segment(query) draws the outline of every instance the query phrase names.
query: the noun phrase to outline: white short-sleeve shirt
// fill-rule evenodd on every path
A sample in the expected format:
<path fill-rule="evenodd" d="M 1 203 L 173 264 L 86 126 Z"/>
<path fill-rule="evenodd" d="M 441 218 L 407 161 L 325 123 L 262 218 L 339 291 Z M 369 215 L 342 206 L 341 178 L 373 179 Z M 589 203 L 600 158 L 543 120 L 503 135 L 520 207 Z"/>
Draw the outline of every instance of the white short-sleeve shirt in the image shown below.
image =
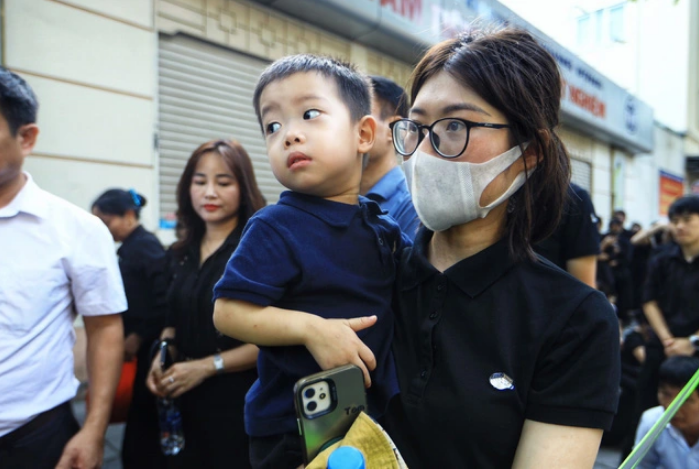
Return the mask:
<path fill-rule="evenodd" d="M 75 375 L 72 349 L 75 341 L 73 323 L 76 314 L 91 316 L 120 313 L 128 309 L 112 238 L 105 225 L 91 214 L 39 188 L 26 172 L 27 182 L 10 204 L 0 209 L 0 436 L 11 432 L 39 414 L 73 398 L 79 385 Z"/>

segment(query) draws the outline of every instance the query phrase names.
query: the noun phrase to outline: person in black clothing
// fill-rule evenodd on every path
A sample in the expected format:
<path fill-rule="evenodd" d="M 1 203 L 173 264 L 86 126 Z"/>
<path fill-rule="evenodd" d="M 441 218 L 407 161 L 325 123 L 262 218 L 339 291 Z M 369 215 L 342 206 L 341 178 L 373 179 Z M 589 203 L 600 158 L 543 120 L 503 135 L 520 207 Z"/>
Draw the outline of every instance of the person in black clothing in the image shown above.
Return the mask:
<path fill-rule="evenodd" d="M 653 247 L 650 242 L 634 242 L 637 234 L 642 232 L 643 230 L 640 224 L 634 223 L 630 231 L 634 234 L 630 240 L 632 247 L 632 257 L 630 266 L 632 289 L 632 295 L 631 308 L 634 314 L 641 311 L 642 303 L 643 287 L 645 283 L 647 271 L 647 267 L 653 250 Z"/>
<path fill-rule="evenodd" d="M 141 226 L 139 219 L 140 211 L 146 204 L 146 198 L 132 190 L 110 189 L 98 197 L 92 205 L 92 212 L 106 224 L 115 241 L 123 243 L 117 251 L 121 273 L 129 309 L 122 314 L 124 329 L 124 361 L 137 360 L 137 370 L 132 393 L 132 400 L 128 412 L 122 447 L 122 462 L 125 468 L 154 468 L 163 467 L 165 461 L 159 447 L 157 411 L 152 394 L 146 389 L 145 382 L 151 363 L 150 349 L 165 324 L 166 306 L 165 296 L 168 284 L 166 269 L 165 250 L 156 237 Z"/>
<path fill-rule="evenodd" d="M 174 340 L 178 361 L 167 370 L 162 370 L 158 359 L 153 360 L 147 386 L 155 395 L 179 398 L 185 442 L 184 450 L 176 458 L 180 468 L 249 468 L 248 438 L 244 430 L 243 410 L 245 394 L 256 379 L 257 347 L 222 335 L 214 329 L 212 293 L 215 284 L 221 276 L 228 260 L 236 248 L 245 223 L 265 202 L 256 182 L 250 158 L 238 142 L 218 140 L 205 143 L 195 150 L 186 165 L 177 188 L 178 216 L 184 237 L 171 247 L 174 260 L 173 279 L 168 295 L 169 314 L 167 325 L 160 337 Z"/>
<path fill-rule="evenodd" d="M 639 412 L 658 405 L 655 393 L 658 382 L 658 370 L 663 358 L 678 355 L 695 355 L 699 349 L 699 196 L 686 196 L 675 201 L 670 207 L 669 214 L 672 230 L 676 243 L 663 250 L 651 260 L 648 270 L 643 309 L 653 333 L 647 346 L 647 358 L 640 380 L 641 398 Z"/>
<path fill-rule="evenodd" d="M 614 290 L 615 304 L 620 318 L 625 322 L 629 317 L 629 312 L 632 308 L 633 288 L 631 277 L 630 265 L 632 259 L 633 249 L 628 237 L 624 233 L 622 221 L 615 218 L 609 222 L 609 232 L 603 237 L 601 245 L 602 258 L 607 261 L 613 276 L 614 282 Z"/>
<path fill-rule="evenodd" d="M 625 210 L 618 209 L 613 212 L 612 219 L 617 219 L 621 224 L 621 228 L 618 234 L 623 238 L 630 240 L 635 233 L 633 230 L 627 230 L 624 226 L 627 218 Z"/>
<path fill-rule="evenodd" d="M 412 469 L 424 467 L 592 467 L 604 429 L 610 427 L 615 410 L 620 378 L 618 322 L 606 297 L 533 253 L 531 245 L 544 239 L 557 228 L 569 183 L 569 156 L 556 132 L 562 83 L 554 58 L 526 31 L 507 28 L 490 32 L 472 31 L 433 46 L 419 62 L 412 77 L 410 118 L 393 123 L 394 146 L 406 160 L 404 166 L 412 198 L 424 227 L 418 233 L 414 247 L 404 250 L 396 283 L 395 306 L 396 322 L 393 346 L 401 394 L 392 400 L 384 425 Z"/>
<path fill-rule="evenodd" d="M 598 219 L 589 194 L 578 185 L 571 183 L 568 190 L 568 199 L 558 227 L 552 235 L 534 246 L 535 251 L 584 283 L 594 288 L 596 287 L 597 256 L 600 251 L 600 240 L 596 225 Z"/>

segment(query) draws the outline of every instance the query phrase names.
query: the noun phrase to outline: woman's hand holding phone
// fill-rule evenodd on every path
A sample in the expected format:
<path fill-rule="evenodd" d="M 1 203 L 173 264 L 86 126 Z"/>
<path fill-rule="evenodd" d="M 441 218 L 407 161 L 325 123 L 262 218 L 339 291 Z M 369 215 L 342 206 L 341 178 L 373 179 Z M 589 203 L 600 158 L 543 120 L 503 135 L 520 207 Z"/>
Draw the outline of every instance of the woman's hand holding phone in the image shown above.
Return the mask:
<path fill-rule="evenodd" d="M 308 332 L 306 340 L 304 344 L 321 368 L 327 370 L 349 364 L 353 364 L 360 368 L 364 376 L 365 385 L 368 389 L 371 385 L 369 371 L 374 370 L 376 366 L 376 362 L 373 352 L 359 338 L 356 333 L 374 325 L 377 320 L 377 316 L 369 316 L 346 319 L 325 319 L 318 317 L 318 321 L 314 321 Z"/>

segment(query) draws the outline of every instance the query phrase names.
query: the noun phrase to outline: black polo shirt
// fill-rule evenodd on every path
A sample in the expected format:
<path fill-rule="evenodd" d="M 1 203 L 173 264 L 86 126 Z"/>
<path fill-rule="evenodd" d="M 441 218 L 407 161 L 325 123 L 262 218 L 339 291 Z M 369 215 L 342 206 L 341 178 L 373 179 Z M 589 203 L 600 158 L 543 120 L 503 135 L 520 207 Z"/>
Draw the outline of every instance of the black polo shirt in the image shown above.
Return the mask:
<path fill-rule="evenodd" d="M 432 233 L 422 228 L 413 247 L 404 251 L 396 285 L 396 326 L 393 345 L 401 394 L 392 400 L 386 424 L 411 469 L 422 467 L 511 467 L 525 419 L 561 425 L 609 429 L 616 407 L 620 376 L 619 329 L 613 309 L 602 294 L 585 285 L 544 259 L 512 263 L 505 239 L 440 273 L 425 258 L 425 249 Z"/>
<path fill-rule="evenodd" d="M 643 302 L 656 301 L 671 332 L 676 337 L 687 337 L 696 333 L 699 329 L 699 258 L 695 257 L 692 262 L 687 262 L 679 245 L 673 244 L 652 258 L 649 266 L 643 298 Z"/>
<path fill-rule="evenodd" d="M 593 205 L 589 195 L 584 189 L 572 183 L 568 190 L 568 200 L 560 222 L 556 230 L 550 237 L 534 246 L 535 251 L 564 270 L 567 270 L 567 261 L 572 259 L 596 255 L 600 253 L 600 237 L 596 228 L 597 218 Z"/>

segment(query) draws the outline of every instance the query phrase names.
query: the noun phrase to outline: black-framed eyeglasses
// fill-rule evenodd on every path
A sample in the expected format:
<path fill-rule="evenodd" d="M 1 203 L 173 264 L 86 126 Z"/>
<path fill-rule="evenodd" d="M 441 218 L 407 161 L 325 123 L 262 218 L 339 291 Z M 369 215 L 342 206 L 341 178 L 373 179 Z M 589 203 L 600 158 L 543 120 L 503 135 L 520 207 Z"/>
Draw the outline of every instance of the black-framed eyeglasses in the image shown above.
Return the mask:
<path fill-rule="evenodd" d="M 499 124 L 479 122 L 474 122 L 458 118 L 442 118 L 429 125 L 422 125 L 410 119 L 401 119 L 388 124 L 392 131 L 393 143 L 397 152 L 407 159 L 416 151 L 428 132 L 430 136 L 430 142 L 435 151 L 444 158 L 455 158 L 462 154 L 467 147 L 469 141 L 471 128 L 478 127 L 496 129 L 511 128 L 506 124 Z"/>

